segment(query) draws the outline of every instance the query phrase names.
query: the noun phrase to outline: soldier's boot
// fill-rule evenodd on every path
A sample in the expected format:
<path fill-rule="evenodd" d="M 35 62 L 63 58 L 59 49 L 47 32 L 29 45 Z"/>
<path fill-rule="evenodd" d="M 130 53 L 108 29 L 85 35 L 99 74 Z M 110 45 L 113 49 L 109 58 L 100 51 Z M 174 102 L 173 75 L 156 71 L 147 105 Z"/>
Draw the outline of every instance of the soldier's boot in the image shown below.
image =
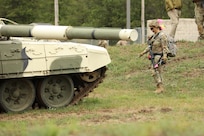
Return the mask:
<path fill-rule="evenodd" d="M 164 92 L 164 89 L 161 83 L 157 84 L 157 87 L 155 91 L 153 92 L 157 94 Z"/>

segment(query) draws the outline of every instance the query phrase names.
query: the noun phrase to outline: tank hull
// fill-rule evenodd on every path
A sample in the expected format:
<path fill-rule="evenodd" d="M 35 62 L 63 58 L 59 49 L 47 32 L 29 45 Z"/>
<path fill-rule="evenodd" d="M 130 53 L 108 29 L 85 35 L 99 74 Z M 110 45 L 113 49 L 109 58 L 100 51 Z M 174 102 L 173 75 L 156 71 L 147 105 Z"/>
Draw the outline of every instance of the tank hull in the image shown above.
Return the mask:
<path fill-rule="evenodd" d="M 88 72 L 92 72 L 95 70 L 107 65 L 111 62 L 110 57 L 106 49 L 101 47 L 78 43 L 66 42 L 46 42 L 40 41 L 36 42 L 32 41 L 23 42 L 19 40 L 12 40 L 8 41 L 0 42 L 1 54 L 0 62 L 2 62 L 0 65 L 0 79 L 18 78 L 25 77 L 42 76 L 62 74 L 79 73 Z"/>

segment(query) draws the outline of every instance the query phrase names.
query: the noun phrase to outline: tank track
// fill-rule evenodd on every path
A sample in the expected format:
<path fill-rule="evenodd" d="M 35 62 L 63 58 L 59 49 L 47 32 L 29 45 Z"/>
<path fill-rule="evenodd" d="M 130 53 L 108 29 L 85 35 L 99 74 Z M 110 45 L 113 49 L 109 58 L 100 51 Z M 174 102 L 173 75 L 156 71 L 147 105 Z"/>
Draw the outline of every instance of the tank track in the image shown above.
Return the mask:
<path fill-rule="evenodd" d="M 105 75 L 107 68 L 108 67 L 103 67 L 99 69 L 97 69 L 101 71 L 99 78 L 92 82 L 87 82 L 82 80 L 79 75 L 75 75 L 74 77 L 75 81 L 75 83 L 79 83 L 75 86 L 75 89 L 74 96 L 72 100 L 69 104 L 68 106 L 70 106 L 78 104 L 78 102 L 79 102 L 85 97 L 89 95 L 89 93 L 93 92 L 94 89 L 98 87 L 99 84 L 103 82 L 103 79 L 107 76 Z M 36 100 L 30 108 L 30 109 L 34 109 L 49 108 L 42 104 L 40 102 Z M 3 111 L 0 106 L 0 113 L 4 112 Z"/>
<path fill-rule="evenodd" d="M 107 68 L 108 67 L 103 67 L 98 70 L 101 70 L 101 73 L 99 78 L 93 82 L 86 82 L 81 79 L 79 75 L 76 75 L 74 83 L 78 82 L 79 84 L 75 86 L 76 90 L 75 90 L 73 99 L 72 100 L 69 104 L 68 106 L 77 105 L 78 103 L 78 102 L 82 101 L 83 98 L 89 95 L 89 93 L 93 92 L 94 89 L 98 87 L 99 84 L 103 82 L 103 79 L 107 76 L 105 75 Z M 33 109 L 40 108 L 38 109 L 45 108 L 50 108 L 43 105 L 37 101 L 33 104 L 32 109 Z"/>
<path fill-rule="evenodd" d="M 84 83 L 78 87 L 76 91 L 75 89 L 75 94 L 73 99 L 69 105 L 74 105 L 78 104 L 78 102 L 82 100 L 84 97 L 88 96 L 89 93 L 93 92 L 93 91 L 99 84 L 103 82 L 103 78 L 104 79 L 106 75 L 105 75 L 107 68 L 108 67 L 104 67 L 102 68 L 101 69 L 101 74 L 100 78 L 99 78 L 95 81 L 90 83 L 86 82 L 82 82 Z"/>

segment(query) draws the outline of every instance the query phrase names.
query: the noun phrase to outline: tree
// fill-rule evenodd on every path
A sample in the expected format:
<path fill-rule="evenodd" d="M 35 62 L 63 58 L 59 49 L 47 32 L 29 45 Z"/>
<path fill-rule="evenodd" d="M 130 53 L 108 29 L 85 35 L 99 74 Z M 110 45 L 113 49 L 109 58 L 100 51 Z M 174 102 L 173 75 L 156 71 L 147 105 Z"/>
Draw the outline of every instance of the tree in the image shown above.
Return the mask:
<path fill-rule="evenodd" d="M 32 22 L 32 19 L 33 21 L 35 17 L 33 16 L 33 12 L 36 6 L 36 1 L 34 0 L 30 0 L 29 2 L 26 0 L 1 0 L 0 3 L 1 3 L 0 10 L 1 8 L 0 13 L 1 17 L 4 17 L 15 21 L 21 23 L 28 23 Z"/>
<path fill-rule="evenodd" d="M 126 28 L 126 0 L 59 0 L 59 24 L 62 25 L 84 26 L 103 27 L 115 27 Z M 15 21 L 19 23 L 24 23 L 41 22 L 54 24 L 54 0 L 10 0 L 0 0 L 1 5 L 0 6 L 0 17 L 4 17 Z M 169 19 L 166 12 L 165 7 L 164 0 L 145 0 L 145 21 L 151 19 L 160 18 L 165 19 Z M 141 25 L 141 0 L 131 0 L 131 28 L 140 27 Z M 194 18 L 194 6 L 191 0 L 183 0 L 182 17 L 189 18 L 187 17 Z"/>
<path fill-rule="evenodd" d="M 61 25 L 66 25 L 83 26 L 85 22 L 86 24 L 86 20 L 89 13 L 90 7 L 89 2 L 90 4 L 89 0 L 69 0 L 69 2 L 65 1 L 67 0 L 61 0 L 63 1 L 59 1 L 59 15 L 60 13 L 59 21 Z M 91 6 L 93 6 L 92 4 Z M 81 4 L 82 3 L 84 4 Z"/>
<path fill-rule="evenodd" d="M 40 23 L 47 23 L 54 24 L 54 0 L 35 0 L 37 4 L 36 5 L 35 9 L 33 11 L 33 16 L 35 17 L 33 21 L 33 22 Z"/>

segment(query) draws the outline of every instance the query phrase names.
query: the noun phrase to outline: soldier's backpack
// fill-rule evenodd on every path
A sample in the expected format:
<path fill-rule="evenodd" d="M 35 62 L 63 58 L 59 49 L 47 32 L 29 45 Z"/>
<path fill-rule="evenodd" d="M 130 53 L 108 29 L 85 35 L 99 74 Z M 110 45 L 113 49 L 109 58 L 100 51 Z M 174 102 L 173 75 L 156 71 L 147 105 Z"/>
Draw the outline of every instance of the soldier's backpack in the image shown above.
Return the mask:
<path fill-rule="evenodd" d="M 168 45 L 167 45 L 170 52 L 168 53 L 168 57 L 175 57 L 177 52 L 177 48 L 176 44 L 174 40 L 171 36 L 167 35 L 167 41 Z"/>

